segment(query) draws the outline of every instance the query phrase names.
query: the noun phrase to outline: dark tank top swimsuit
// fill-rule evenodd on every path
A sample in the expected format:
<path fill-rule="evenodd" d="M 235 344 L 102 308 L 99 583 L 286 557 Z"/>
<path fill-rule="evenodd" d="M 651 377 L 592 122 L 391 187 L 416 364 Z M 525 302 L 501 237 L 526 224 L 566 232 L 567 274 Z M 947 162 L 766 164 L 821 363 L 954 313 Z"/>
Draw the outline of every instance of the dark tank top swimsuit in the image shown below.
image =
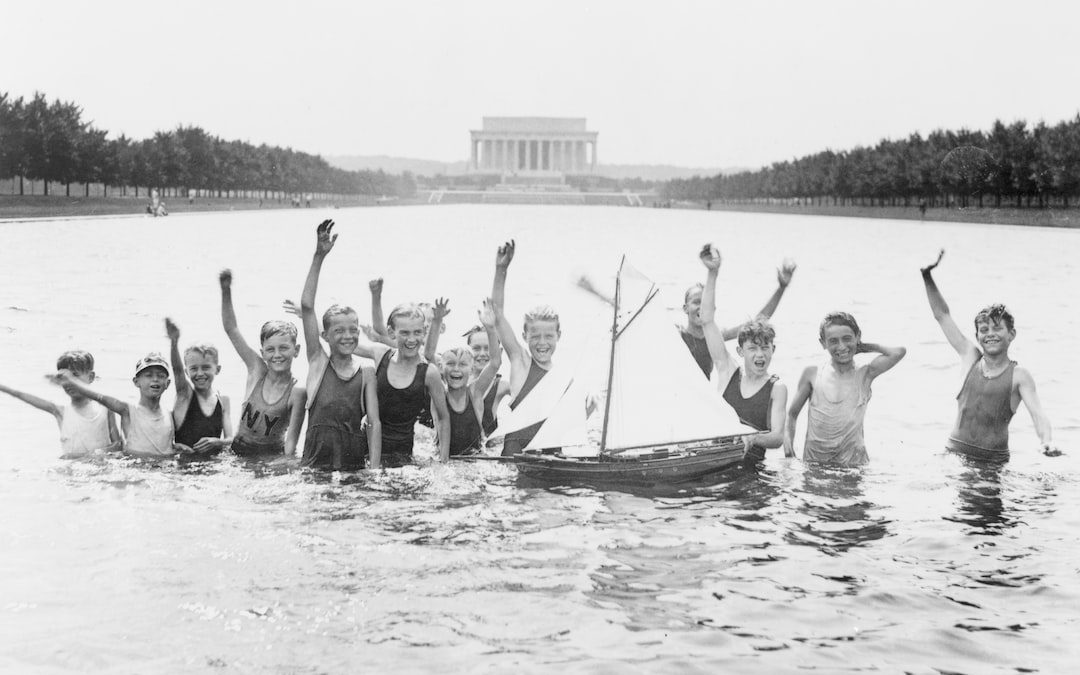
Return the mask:
<path fill-rule="evenodd" d="M 480 450 L 482 434 L 481 424 L 476 416 L 471 396 L 467 393 L 465 409 L 461 412 L 454 411 L 448 394 L 446 400 L 450 423 L 450 455 L 471 455 Z"/>
<path fill-rule="evenodd" d="M 520 453 L 534 437 L 545 420 L 541 420 L 527 427 L 505 434 L 502 456 L 508 456 Z M 518 394 L 510 405 L 510 409 L 514 410 L 548 372 L 533 359 L 525 381 Z"/>
<path fill-rule="evenodd" d="M 425 379 L 428 363 L 418 362 L 412 382 L 404 388 L 398 389 L 391 384 L 388 378 L 388 365 L 396 350 L 391 349 L 386 352 L 380 361 L 376 370 L 376 386 L 382 430 L 382 462 L 388 466 L 399 466 L 399 462 L 406 463 L 412 460 L 414 425 L 421 410 L 427 403 Z"/>
<path fill-rule="evenodd" d="M 734 409 L 742 423 L 760 431 L 766 432 L 771 430 L 770 418 L 771 394 L 774 385 L 778 380 L 777 375 L 772 375 L 762 386 L 758 391 L 748 398 L 744 398 L 741 393 L 741 368 L 737 368 L 732 375 L 723 393 L 723 399 Z M 755 445 L 750 448 L 747 454 L 747 459 L 764 459 L 765 450 L 763 447 Z"/>
<path fill-rule="evenodd" d="M 489 435 L 494 431 L 497 426 L 497 419 L 494 408 L 501 376 L 500 374 L 496 374 L 493 382 L 483 400 L 483 413 L 482 428 L 485 435 Z"/>
<path fill-rule="evenodd" d="M 199 403 L 197 395 L 193 391 L 182 423 L 175 431 L 175 441 L 192 448 L 201 438 L 221 438 L 223 431 L 223 411 L 220 399 L 216 401 L 215 407 L 209 416 L 205 415 Z M 202 456 L 209 456 L 221 451 L 217 450 L 207 453 L 198 453 Z"/>
<path fill-rule="evenodd" d="M 1012 389 L 1014 372 L 1017 362 L 1011 361 L 1001 373 L 988 378 L 982 371 L 980 357 L 969 370 L 958 396 L 958 416 L 956 425 L 946 445 L 947 449 L 979 459 L 995 461 L 1007 461 L 1009 457 L 1008 436 L 1008 426 L 1015 412 L 1012 408 Z"/>
<path fill-rule="evenodd" d="M 365 414 L 363 394 L 364 381 L 362 368 L 358 368 L 348 379 L 341 378 L 331 363 L 327 365 L 314 400 L 308 412 L 308 428 L 300 466 L 336 470 L 362 470 L 367 452 L 365 439 L 362 435 L 362 420 Z"/>

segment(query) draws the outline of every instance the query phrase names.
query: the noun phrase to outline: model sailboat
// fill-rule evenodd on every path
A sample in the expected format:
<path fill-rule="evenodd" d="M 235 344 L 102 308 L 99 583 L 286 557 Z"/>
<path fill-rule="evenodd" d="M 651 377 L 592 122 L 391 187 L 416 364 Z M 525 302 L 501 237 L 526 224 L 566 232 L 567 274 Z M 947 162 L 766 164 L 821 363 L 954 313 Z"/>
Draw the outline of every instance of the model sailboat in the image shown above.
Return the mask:
<path fill-rule="evenodd" d="M 521 475 L 562 482 L 601 482 L 636 485 L 693 481 L 740 463 L 743 453 L 742 436 L 754 432 L 740 423 L 736 415 L 702 374 L 678 337 L 657 297 L 657 286 L 626 263 L 624 257 L 617 274 L 607 373 L 607 395 L 602 407 L 603 420 L 598 447 L 587 440 L 586 427 L 585 385 L 578 376 L 557 385 L 562 394 L 528 447 L 513 459 Z"/>

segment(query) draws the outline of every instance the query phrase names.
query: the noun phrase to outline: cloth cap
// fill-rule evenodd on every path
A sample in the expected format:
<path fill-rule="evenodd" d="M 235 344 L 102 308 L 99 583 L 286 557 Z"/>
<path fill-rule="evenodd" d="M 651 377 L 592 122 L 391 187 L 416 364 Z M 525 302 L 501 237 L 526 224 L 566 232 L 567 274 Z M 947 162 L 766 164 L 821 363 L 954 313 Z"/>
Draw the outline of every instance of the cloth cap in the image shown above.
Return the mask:
<path fill-rule="evenodd" d="M 137 362 L 135 370 L 135 376 L 137 376 L 143 371 L 151 367 L 159 366 L 165 369 L 167 376 L 170 372 L 168 364 L 161 354 L 156 352 L 151 352 Z"/>

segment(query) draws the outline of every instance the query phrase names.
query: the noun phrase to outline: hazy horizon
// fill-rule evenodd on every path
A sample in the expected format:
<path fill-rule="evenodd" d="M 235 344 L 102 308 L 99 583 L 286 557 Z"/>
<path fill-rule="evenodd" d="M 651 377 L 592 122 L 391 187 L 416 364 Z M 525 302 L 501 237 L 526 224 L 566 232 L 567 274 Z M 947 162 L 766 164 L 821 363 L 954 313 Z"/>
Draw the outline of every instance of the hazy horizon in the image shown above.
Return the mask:
<path fill-rule="evenodd" d="M 831 148 L 839 150 L 939 129 L 988 129 L 995 119 L 1056 122 L 1078 115 L 1080 104 L 1067 83 L 1073 80 L 1072 28 L 1080 8 L 1060 2 L 955 2 L 942 5 L 920 0 L 902 5 L 844 0 L 815 3 L 551 3 L 523 6 L 487 1 L 458 6 L 421 2 L 404 7 L 310 1 L 302 14 L 285 4 L 192 2 L 180 12 L 122 0 L 93 3 L 53 2 L 48 13 L 27 2 L 4 8 L 8 30 L 0 50 L 5 72 L 0 91 L 27 98 L 36 91 L 81 105 L 86 120 L 116 136 L 143 138 L 178 125 L 195 125 L 223 138 L 285 146 L 326 157 L 379 155 L 452 163 L 468 158 L 468 134 L 486 116 L 584 117 L 599 136 L 599 162 L 609 165 L 667 165 L 696 168 L 758 167 Z M 1024 17 L 1036 20 L 1038 31 L 1022 29 Z"/>

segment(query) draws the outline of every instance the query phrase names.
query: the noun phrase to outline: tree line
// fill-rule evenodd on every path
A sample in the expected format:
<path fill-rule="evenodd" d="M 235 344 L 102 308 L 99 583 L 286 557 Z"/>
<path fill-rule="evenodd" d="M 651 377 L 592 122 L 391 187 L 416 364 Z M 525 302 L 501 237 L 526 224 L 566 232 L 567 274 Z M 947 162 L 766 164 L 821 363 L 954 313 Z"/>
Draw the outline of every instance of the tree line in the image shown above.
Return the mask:
<path fill-rule="evenodd" d="M 996 207 L 1067 206 L 1080 200 L 1080 114 L 1051 127 L 1041 122 L 1032 127 L 1022 120 L 1007 124 L 997 120 L 988 132 L 936 130 L 924 138 L 917 132 L 902 140 L 882 140 L 877 145 L 838 152 L 829 150 L 796 159 L 776 163 L 756 171 L 668 181 L 661 190 L 666 199 L 712 200 L 738 202 L 760 202 L 779 200 L 800 204 L 871 205 L 983 206 L 986 198 Z"/>
<path fill-rule="evenodd" d="M 88 196 L 90 183 L 114 187 L 126 192 L 126 188 L 156 188 L 185 196 L 190 188 L 221 196 L 247 192 L 269 198 L 273 194 L 326 193 L 342 195 L 407 195 L 415 192 L 415 182 L 409 173 L 398 177 L 379 171 L 349 171 L 330 166 L 322 157 L 275 146 L 220 139 L 195 126 L 178 126 L 175 130 L 157 132 L 150 138 L 138 140 L 121 135 L 115 139 L 82 118 L 82 108 L 71 102 L 47 101 L 45 95 L 37 92 L 29 101 L 0 92 L 0 180 L 19 178 L 19 195 L 24 193 L 23 179 L 45 182 L 45 195 L 50 182 L 64 185 L 69 196 L 72 183 L 84 185 Z"/>

